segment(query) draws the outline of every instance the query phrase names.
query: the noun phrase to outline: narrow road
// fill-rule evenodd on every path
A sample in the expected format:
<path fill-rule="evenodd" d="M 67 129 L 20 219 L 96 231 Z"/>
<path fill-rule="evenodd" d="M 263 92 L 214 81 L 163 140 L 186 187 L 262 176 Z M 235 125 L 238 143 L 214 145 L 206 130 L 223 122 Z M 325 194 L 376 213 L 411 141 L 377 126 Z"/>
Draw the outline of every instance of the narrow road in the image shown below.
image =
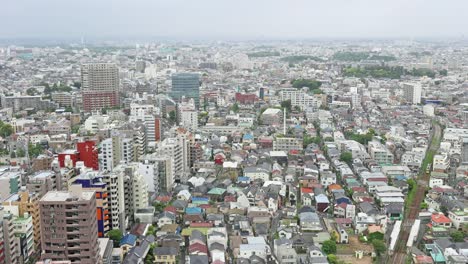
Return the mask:
<path fill-rule="evenodd" d="M 421 168 L 421 169 L 417 178 L 417 187 L 414 199 L 413 199 L 412 203 L 406 211 L 404 217 L 399 235 L 399 238 L 392 256 L 390 256 L 391 261 L 386 263 L 404 263 L 408 255 L 407 252 L 407 247 L 406 247 L 410 231 L 415 219 L 418 217 L 420 209 L 421 204 L 425 197 L 425 190 L 428 185 L 430 177 L 430 173 L 426 173 L 426 168 Z M 437 153 L 440 145 L 440 141 L 442 134 L 442 129 L 438 123 L 433 123 L 432 135 L 429 142 L 429 146 L 426 153 L 426 158 L 430 157 Z M 428 162 L 432 163 L 432 159 Z"/>

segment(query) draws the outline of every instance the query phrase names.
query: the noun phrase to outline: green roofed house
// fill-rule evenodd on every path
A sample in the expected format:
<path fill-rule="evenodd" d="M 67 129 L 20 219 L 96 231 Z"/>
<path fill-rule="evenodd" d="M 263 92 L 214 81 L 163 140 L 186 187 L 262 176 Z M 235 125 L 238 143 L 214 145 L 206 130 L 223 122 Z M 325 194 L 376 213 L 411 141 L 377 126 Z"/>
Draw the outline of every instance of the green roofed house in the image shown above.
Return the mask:
<path fill-rule="evenodd" d="M 226 191 L 226 189 L 220 188 L 215 187 L 217 188 L 212 188 L 208 193 L 209 195 L 214 196 L 219 196 L 223 195 Z"/>
<path fill-rule="evenodd" d="M 425 247 L 426 252 L 429 253 L 433 260 L 433 261 L 435 264 L 440 263 L 447 263 L 444 261 L 446 261 L 442 251 L 441 250 L 436 244 L 426 244 Z"/>

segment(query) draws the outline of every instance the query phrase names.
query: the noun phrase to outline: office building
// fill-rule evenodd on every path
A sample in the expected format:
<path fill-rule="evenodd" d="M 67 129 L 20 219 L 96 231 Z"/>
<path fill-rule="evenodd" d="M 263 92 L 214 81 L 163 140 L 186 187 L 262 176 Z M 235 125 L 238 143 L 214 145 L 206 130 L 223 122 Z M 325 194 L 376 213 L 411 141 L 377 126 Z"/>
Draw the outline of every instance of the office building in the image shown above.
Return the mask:
<path fill-rule="evenodd" d="M 69 191 L 50 191 L 39 201 L 39 205 L 41 216 L 41 240 L 42 250 L 41 259 L 62 260 L 69 260 L 73 263 L 92 264 L 100 263 L 99 253 L 98 234 L 96 211 L 96 200 L 94 191 L 85 191 L 78 185 L 72 185 Z"/>
<path fill-rule="evenodd" d="M 197 108 L 199 107 L 199 89 L 200 83 L 199 74 L 195 73 L 176 73 L 172 75 L 172 87 L 170 95 L 176 102 L 180 102 L 184 98 L 189 99 L 193 99 Z"/>
<path fill-rule="evenodd" d="M 103 108 L 111 108 L 120 106 L 119 89 L 119 72 L 118 68 L 115 64 L 107 63 L 94 63 L 92 64 L 84 64 L 81 68 L 81 75 L 83 106 L 84 111 L 89 112 L 95 110 L 100 110 Z"/>

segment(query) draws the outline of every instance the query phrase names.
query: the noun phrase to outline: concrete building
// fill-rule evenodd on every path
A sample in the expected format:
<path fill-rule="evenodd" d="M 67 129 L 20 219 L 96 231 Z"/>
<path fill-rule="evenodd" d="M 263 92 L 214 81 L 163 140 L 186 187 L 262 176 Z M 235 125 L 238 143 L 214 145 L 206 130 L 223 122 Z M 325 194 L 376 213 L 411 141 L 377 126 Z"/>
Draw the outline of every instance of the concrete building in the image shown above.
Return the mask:
<path fill-rule="evenodd" d="M 179 135 L 172 138 L 167 138 L 158 144 L 158 148 L 156 153 L 162 156 L 168 156 L 174 161 L 175 177 L 176 181 L 185 182 L 189 179 L 187 174 L 190 170 L 189 162 L 190 163 L 190 144 L 188 140 L 185 135 Z"/>
<path fill-rule="evenodd" d="M 321 104 L 321 102 L 314 97 L 306 93 L 301 89 L 291 88 L 283 88 L 280 92 L 281 101 L 291 100 L 291 104 L 293 107 L 297 106 L 304 110 L 307 109 L 311 109 L 315 110 L 319 108 Z"/>
<path fill-rule="evenodd" d="M 421 98 L 422 88 L 420 84 L 416 84 L 404 83 L 403 86 L 403 96 L 406 102 L 410 103 L 411 104 L 420 104 L 421 102 Z"/>
<path fill-rule="evenodd" d="M 94 191 L 96 198 L 96 214 L 98 230 L 98 237 L 104 237 L 109 230 L 109 222 L 110 214 L 108 206 L 108 196 L 107 187 L 102 175 L 97 172 L 87 172 L 79 175 L 74 179 L 73 185 L 77 185 L 81 186 L 83 190 L 88 191 Z"/>
<path fill-rule="evenodd" d="M 15 215 L 19 217 L 26 217 L 27 215 L 31 217 L 33 234 L 34 245 L 34 249 L 40 249 L 40 218 L 38 201 L 37 196 L 33 196 L 26 189 L 22 189 L 16 194 L 12 195 L 3 202 L 3 206 L 5 210 L 11 212 L 15 212 Z"/>
<path fill-rule="evenodd" d="M 54 109 L 58 108 L 58 104 L 55 103 L 49 100 L 43 100 L 41 96 L 37 95 L 38 96 L 1 96 L 1 108 L 12 108 L 14 113 L 22 110 L 31 109 L 39 110 Z"/>
<path fill-rule="evenodd" d="M 111 229 L 119 229 L 123 231 L 126 227 L 125 210 L 125 190 L 124 179 L 125 175 L 122 167 L 118 166 L 112 172 L 108 172 L 104 173 L 103 177 L 106 184 L 108 196 L 108 207 L 110 212 L 109 227 Z"/>
<path fill-rule="evenodd" d="M 41 214 L 41 232 L 42 250 L 41 259 L 62 260 L 69 260 L 73 263 L 92 264 L 99 263 L 100 259 L 99 254 L 98 233 L 96 213 L 96 200 L 94 191 L 83 191 L 81 186 L 75 185 L 70 187 L 70 192 L 58 191 L 52 191 L 47 193 L 39 202 L 39 206 Z"/>
<path fill-rule="evenodd" d="M 375 141 L 373 141 L 368 143 L 368 152 L 372 159 L 373 159 L 380 165 L 384 165 L 393 164 L 394 156 L 388 149 L 379 142 Z"/>
<path fill-rule="evenodd" d="M 468 165 L 468 137 L 463 137 L 461 140 L 461 163 L 465 165 Z"/>
<path fill-rule="evenodd" d="M 14 218 L 12 214 L 5 211 L 3 207 L 0 207 L 0 224 L 3 230 L 3 237 L 0 238 L 3 243 L 4 263 L 13 264 L 20 264 L 20 247 L 18 243 L 18 239 L 16 237 L 15 233 Z"/>
<path fill-rule="evenodd" d="M 282 110 L 274 108 L 268 108 L 262 113 L 260 118 L 263 125 L 266 125 L 279 126 L 283 125 L 283 114 Z"/>
<path fill-rule="evenodd" d="M 199 73 L 176 73 L 172 75 L 172 87 L 170 95 L 176 102 L 180 102 L 184 96 L 186 99 L 193 99 L 197 108 L 198 108 L 200 104 L 199 96 L 200 88 L 199 89 L 200 84 Z"/>
<path fill-rule="evenodd" d="M 100 110 L 103 108 L 111 108 L 120 106 L 119 89 L 120 82 L 119 77 L 119 70 L 116 64 L 108 63 L 94 63 L 92 64 L 84 64 L 81 68 L 81 77 L 83 104 L 84 111 L 89 112 L 93 110 Z"/>
<path fill-rule="evenodd" d="M 140 167 L 140 173 L 145 177 L 148 184 L 148 190 L 154 192 L 156 194 L 167 193 L 171 192 L 174 185 L 175 179 L 175 172 L 174 159 L 168 156 L 164 156 L 153 154 L 143 156 L 142 160 L 143 162 Z"/>
<path fill-rule="evenodd" d="M 33 222 L 32 217 L 27 213 L 22 217 L 15 215 L 13 222 L 14 230 L 17 240 L 19 248 L 19 255 L 21 263 L 27 263 L 35 253 L 34 241 Z"/>
<path fill-rule="evenodd" d="M 12 194 L 14 194 L 18 192 L 19 188 L 21 185 L 21 173 L 18 171 L 11 171 L 8 168 L 0 172 L 0 200 L 6 199 L 8 197 Z"/>
<path fill-rule="evenodd" d="M 288 152 L 292 150 L 297 150 L 301 151 L 303 148 L 302 140 L 294 137 L 278 137 L 274 140 L 273 145 L 273 150 L 276 151 L 284 151 Z"/>
<path fill-rule="evenodd" d="M 121 162 L 128 163 L 135 161 L 134 144 L 133 138 L 129 138 L 118 136 L 114 136 L 106 139 L 100 143 L 99 163 L 99 167 L 105 170 L 110 171 Z"/>

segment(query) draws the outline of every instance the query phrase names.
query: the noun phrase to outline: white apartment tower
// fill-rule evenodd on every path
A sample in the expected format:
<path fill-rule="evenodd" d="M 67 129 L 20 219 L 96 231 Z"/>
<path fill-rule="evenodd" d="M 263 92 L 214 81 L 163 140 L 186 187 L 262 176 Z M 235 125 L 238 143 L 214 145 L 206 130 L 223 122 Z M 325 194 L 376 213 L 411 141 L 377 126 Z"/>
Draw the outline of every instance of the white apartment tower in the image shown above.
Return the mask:
<path fill-rule="evenodd" d="M 421 102 L 421 98 L 422 88 L 421 84 L 416 84 L 404 83 L 403 86 L 403 95 L 405 100 L 409 103 L 414 105 L 416 104 L 420 104 Z"/>

